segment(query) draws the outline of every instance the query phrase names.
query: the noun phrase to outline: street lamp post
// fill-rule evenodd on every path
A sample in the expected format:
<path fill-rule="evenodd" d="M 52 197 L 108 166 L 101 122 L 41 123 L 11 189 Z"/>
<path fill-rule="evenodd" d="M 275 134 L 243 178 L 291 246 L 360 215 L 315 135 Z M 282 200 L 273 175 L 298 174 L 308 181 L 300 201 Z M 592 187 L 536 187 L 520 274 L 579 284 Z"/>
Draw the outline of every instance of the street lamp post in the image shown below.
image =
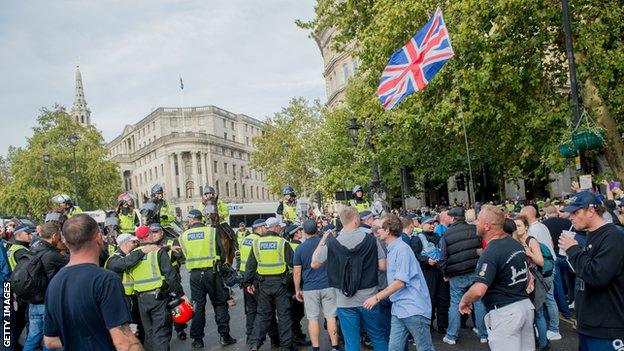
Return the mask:
<path fill-rule="evenodd" d="M 45 151 L 42 156 L 43 158 L 44 166 L 46 181 L 46 185 L 48 196 L 48 201 L 47 199 L 48 204 L 49 204 L 51 197 L 50 181 L 49 176 L 49 167 L 50 157 L 49 152 Z"/>
<path fill-rule="evenodd" d="M 69 140 L 73 150 L 73 183 L 74 191 L 74 200 L 77 205 L 78 202 L 77 181 L 77 167 L 76 152 L 76 148 L 78 141 L 78 137 L 76 133 L 72 133 Z"/>
<path fill-rule="evenodd" d="M 372 165 L 372 170 L 371 193 L 373 194 L 374 200 L 385 200 L 385 192 L 381 180 L 379 163 L 377 159 L 373 156 Z M 356 143 L 359 131 L 363 126 L 359 124 L 356 117 L 352 117 L 348 127 L 350 136 Z M 368 127 L 366 131 L 366 144 L 371 150 L 374 155 L 376 150 L 373 144 L 370 139 L 371 139 L 372 130 Z"/>

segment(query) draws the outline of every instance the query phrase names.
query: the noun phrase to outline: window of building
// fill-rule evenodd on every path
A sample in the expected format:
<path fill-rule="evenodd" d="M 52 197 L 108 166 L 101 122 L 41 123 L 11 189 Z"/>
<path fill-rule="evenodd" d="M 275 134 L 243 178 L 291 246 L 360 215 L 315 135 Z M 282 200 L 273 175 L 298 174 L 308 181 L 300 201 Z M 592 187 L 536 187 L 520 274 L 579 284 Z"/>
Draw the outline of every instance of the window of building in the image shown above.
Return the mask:
<path fill-rule="evenodd" d="M 219 183 L 220 185 L 219 181 L 216 181 L 215 184 L 215 189 L 217 193 L 220 193 L 220 188 Z"/>
<path fill-rule="evenodd" d="M 353 69 L 354 73 L 358 71 L 360 65 L 360 61 L 359 58 L 354 58 L 352 62 Z"/>
<path fill-rule="evenodd" d="M 161 164 L 161 176 L 164 177 L 164 166 L 165 165 Z"/>
<path fill-rule="evenodd" d="M 248 132 L 248 129 L 249 125 L 247 124 L 245 124 L 245 131 Z"/>
<path fill-rule="evenodd" d="M 236 141 L 236 136 L 234 135 L 232 135 L 232 141 Z"/>
<path fill-rule="evenodd" d="M 221 149 L 222 154 L 225 155 L 225 149 L 223 146 Z"/>
<path fill-rule="evenodd" d="M 266 188 L 262 187 L 262 199 L 265 199 L 265 189 Z"/>
<path fill-rule="evenodd" d="M 228 133 L 226 132 L 224 132 L 224 139 L 226 139 L 227 141 L 228 137 Z"/>
<path fill-rule="evenodd" d="M 246 196 L 246 189 L 245 184 L 242 184 L 241 188 L 242 190 L 242 198 L 244 199 Z"/>
<path fill-rule="evenodd" d="M 224 162 L 224 173 L 227 174 L 228 174 L 228 169 L 227 171 L 228 167 L 228 164 Z"/>
<path fill-rule="evenodd" d="M 343 63 L 342 67 L 343 69 L 343 74 L 344 82 L 346 83 L 348 80 L 350 76 L 350 72 L 349 67 L 347 63 Z"/>
<path fill-rule="evenodd" d="M 213 173 L 217 173 L 218 165 L 218 161 L 213 161 Z"/>
<path fill-rule="evenodd" d="M 252 200 L 254 198 L 254 194 L 253 190 L 254 190 L 253 186 L 250 186 L 250 196 Z"/>
<path fill-rule="evenodd" d="M 234 130 L 235 129 L 234 124 L 234 122 L 231 122 L 231 129 Z"/>
<path fill-rule="evenodd" d="M 260 200 L 258 199 L 260 199 L 259 194 L 259 187 L 256 187 L 256 199 Z"/>
<path fill-rule="evenodd" d="M 224 117 L 223 120 L 223 127 L 226 128 L 226 121 Z"/>
<path fill-rule="evenodd" d="M 249 137 L 246 137 L 246 145 L 249 146 L 250 145 L 249 142 Z"/>
<path fill-rule="evenodd" d="M 238 197 L 238 188 L 237 183 L 234 183 L 234 197 Z"/>
<path fill-rule="evenodd" d="M 225 192 L 227 197 L 231 196 L 230 195 L 229 186 L 229 182 L 226 182 L 225 185 Z"/>
<path fill-rule="evenodd" d="M 232 167 L 232 174 L 235 178 L 236 174 L 236 165 L 233 164 Z"/>

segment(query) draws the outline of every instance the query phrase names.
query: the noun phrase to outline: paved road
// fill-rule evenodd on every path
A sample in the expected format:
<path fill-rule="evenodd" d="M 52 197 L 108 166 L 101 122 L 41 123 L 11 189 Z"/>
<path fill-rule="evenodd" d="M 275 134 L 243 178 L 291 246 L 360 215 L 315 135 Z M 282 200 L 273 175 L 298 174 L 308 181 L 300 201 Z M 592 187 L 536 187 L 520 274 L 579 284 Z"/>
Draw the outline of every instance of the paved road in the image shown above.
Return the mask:
<path fill-rule="evenodd" d="M 236 305 L 230 307 L 231 326 L 231 335 L 238 340 L 237 344 L 226 347 L 221 347 L 219 343 L 219 335 L 216 328 L 212 307 L 208 303 L 207 310 L 206 336 L 204 340 L 205 346 L 203 350 L 221 350 L 226 351 L 243 350 L 247 350 L 245 343 L 245 319 L 244 308 L 242 300 L 242 291 L 239 289 L 235 289 Z M 432 335 L 436 350 L 461 351 L 472 351 L 489 350 L 487 344 L 480 344 L 478 339 L 470 328 L 460 329 L 460 336 L 457 345 L 450 345 L 444 344 L 441 340 L 443 336 L 435 332 Z M 563 336 L 563 340 L 551 342 L 552 351 L 569 351 L 578 349 L 576 333 L 570 324 L 563 319 L 560 324 L 561 333 Z M 177 340 L 174 334 L 171 344 L 171 349 L 177 351 L 195 350 L 191 347 L 192 340 L 188 339 L 184 341 Z M 187 272 L 182 272 L 183 285 L 186 293 L 190 296 L 189 280 Z M 330 344 L 325 336 L 322 336 L 321 350 L 330 350 Z M 270 345 L 265 344 L 261 350 L 271 350 Z M 308 347 L 300 350 L 312 349 Z M 410 347 L 410 351 L 416 348 Z M 304 330 L 307 328 L 304 324 Z M 189 331 L 187 328 L 187 335 Z"/>

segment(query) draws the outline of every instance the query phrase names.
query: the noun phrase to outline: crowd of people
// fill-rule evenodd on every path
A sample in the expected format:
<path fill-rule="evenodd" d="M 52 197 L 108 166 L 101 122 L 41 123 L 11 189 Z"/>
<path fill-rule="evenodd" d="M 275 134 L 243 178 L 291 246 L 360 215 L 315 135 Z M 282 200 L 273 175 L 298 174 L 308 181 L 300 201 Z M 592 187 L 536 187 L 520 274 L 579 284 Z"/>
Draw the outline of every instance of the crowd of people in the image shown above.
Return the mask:
<path fill-rule="evenodd" d="M 477 340 L 495 350 L 547 350 L 562 337 L 558 325 L 561 317 L 577 326 L 579 350 L 617 350 L 624 337 L 624 200 L 619 189 L 608 190 L 604 196 L 591 190 L 577 190 L 570 199 L 429 208 L 401 213 L 382 213 L 365 199 L 362 187 L 354 187 L 354 200 L 337 214 L 314 215 L 312 210 L 301 216 L 292 187 L 287 187 L 275 217 L 253 221 L 250 232 L 243 222 L 236 233 L 226 224 L 227 206 L 218 200 L 213 188 L 206 186 L 202 203 L 188 213 L 183 232 L 174 235 L 170 226 L 175 214 L 163 197 L 163 188 L 155 185 L 147 212 L 135 210 L 133 199 L 124 193 L 102 228 L 64 195 L 54 197 L 60 207 L 47 215 L 43 224 L 34 228 L 12 219 L 2 231 L 3 243 L 0 253 L 0 273 L 12 284 L 11 347 L 17 350 L 115 350 L 169 350 L 173 334 L 185 341 L 189 322 L 192 348 L 204 348 L 207 301 L 212 304 L 221 346 L 238 343 L 230 334 L 231 289 L 241 286 L 244 299 L 246 346 L 257 351 L 268 338 L 272 346 L 288 351 L 305 346 L 319 351 L 324 329 L 333 350 L 405 350 L 410 342 L 418 351 L 432 350 L 435 337 L 451 346 L 458 342 L 460 328 L 471 325 Z M 181 269 L 189 270 L 190 299 L 183 288 Z M 194 313 L 185 319 L 179 311 L 182 305 L 192 305 Z M 140 225 L 140 216 L 158 219 L 147 225 Z M 302 319 L 307 318 L 307 336 L 303 330 Z"/>

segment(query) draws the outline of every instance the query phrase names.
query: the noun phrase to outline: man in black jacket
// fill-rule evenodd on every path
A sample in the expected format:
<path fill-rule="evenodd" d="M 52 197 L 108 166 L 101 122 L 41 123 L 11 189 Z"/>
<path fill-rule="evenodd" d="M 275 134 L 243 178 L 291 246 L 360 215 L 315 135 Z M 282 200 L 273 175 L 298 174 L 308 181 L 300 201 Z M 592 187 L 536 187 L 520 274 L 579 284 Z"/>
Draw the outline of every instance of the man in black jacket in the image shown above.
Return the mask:
<path fill-rule="evenodd" d="M 411 246 L 420 265 L 427 284 L 432 305 L 432 312 L 431 321 L 436 320 L 439 333 L 445 333 L 448 326 L 448 314 L 450 299 L 449 283 L 444 281 L 442 272 L 438 264 L 440 256 L 439 243 L 440 239 L 434 232 L 434 218 L 430 217 L 425 217 L 422 221 L 421 227 L 423 231 L 411 238 Z"/>
<path fill-rule="evenodd" d="M 31 248 L 31 252 L 35 255 L 40 256 L 48 281 L 49 282 L 58 271 L 68 263 L 69 258 L 61 254 L 57 247 L 61 239 L 61 231 L 59 225 L 53 222 L 48 222 L 43 225 L 41 233 L 41 239 Z M 28 313 L 29 321 L 28 335 L 24 347 L 25 350 L 37 349 L 42 344 L 43 338 L 43 331 L 45 311 L 45 305 L 43 300 L 30 304 Z"/>
<path fill-rule="evenodd" d="M 559 239 L 559 247 L 566 252 L 569 262 L 576 272 L 575 297 L 575 305 L 578 323 L 577 328 L 579 339 L 579 350 L 620 350 L 624 345 L 624 235 L 611 223 L 606 223 L 602 216 L 606 210 L 592 191 L 581 191 L 574 196 L 569 206 L 563 207 L 563 211 L 571 213 L 570 217 L 574 226 L 577 231 L 587 231 L 587 238 L 584 245 L 580 246 L 574 238 L 568 235 L 561 235 Z"/>
<path fill-rule="evenodd" d="M 439 263 L 444 275 L 444 279 L 450 281 L 450 303 L 448 328 L 443 342 L 452 345 L 456 344 L 460 325 L 459 303 L 463 295 L 473 283 L 476 267 L 482 248 L 481 240 L 477 235 L 475 226 L 465 222 L 465 210 L 461 207 L 456 207 L 448 211 L 448 215 L 452 219 L 447 231 L 440 240 L 441 256 Z M 481 343 L 487 343 L 487 331 L 484 324 L 485 307 L 480 300 L 474 303 L 474 308 L 476 325 Z"/>

